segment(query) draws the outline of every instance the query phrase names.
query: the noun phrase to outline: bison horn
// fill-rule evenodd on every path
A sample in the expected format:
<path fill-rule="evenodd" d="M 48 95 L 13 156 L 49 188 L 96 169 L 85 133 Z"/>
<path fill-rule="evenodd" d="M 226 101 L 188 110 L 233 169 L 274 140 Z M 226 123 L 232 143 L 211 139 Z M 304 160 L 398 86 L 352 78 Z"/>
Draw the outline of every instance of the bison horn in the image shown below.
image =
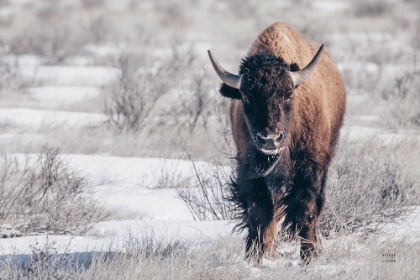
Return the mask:
<path fill-rule="evenodd" d="M 315 69 L 318 62 L 321 56 L 320 56 L 322 52 L 324 46 L 322 44 L 321 46 L 309 64 L 303 69 L 299 71 L 291 72 L 289 72 L 295 87 L 302 83 L 307 79 L 309 78 L 312 73 Z"/>
<path fill-rule="evenodd" d="M 224 83 L 233 88 L 239 89 L 241 84 L 242 75 L 236 75 L 229 72 L 224 69 L 216 60 L 213 56 L 212 52 L 208 49 L 208 54 L 214 69 L 219 77 Z"/>

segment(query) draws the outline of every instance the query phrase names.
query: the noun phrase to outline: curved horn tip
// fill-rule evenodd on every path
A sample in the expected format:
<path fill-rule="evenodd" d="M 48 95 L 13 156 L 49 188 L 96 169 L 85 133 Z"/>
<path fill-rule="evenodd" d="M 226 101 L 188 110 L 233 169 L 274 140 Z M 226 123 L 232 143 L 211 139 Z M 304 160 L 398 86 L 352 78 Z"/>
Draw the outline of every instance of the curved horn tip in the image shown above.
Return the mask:
<path fill-rule="evenodd" d="M 322 52 L 324 48 L 324 44 L 321 44 L 321 45 L 318 50 L 316 55 L 321 52 Z"/>
<path fill-rule="evenodd" d="M 236 75 L 229 72 L 224 69 L 217 61 L 210 50 L 208 50 L 208 54 L 213 67 L 215 71 L 219 77 L 224 83 L 233 88 L 239 89 L 241 83 L 242 75 Z"/>
<path fill-rule="evenodd" d="M 322 43 L 317 52 L 307 66 L 303 69 L 299 71 L 293 72 L 289 72 L 295 87 L 302 83 L 306 80 L 308 79 L 315 69 L 318 63 L 322 53 L 324 46 Z"/>

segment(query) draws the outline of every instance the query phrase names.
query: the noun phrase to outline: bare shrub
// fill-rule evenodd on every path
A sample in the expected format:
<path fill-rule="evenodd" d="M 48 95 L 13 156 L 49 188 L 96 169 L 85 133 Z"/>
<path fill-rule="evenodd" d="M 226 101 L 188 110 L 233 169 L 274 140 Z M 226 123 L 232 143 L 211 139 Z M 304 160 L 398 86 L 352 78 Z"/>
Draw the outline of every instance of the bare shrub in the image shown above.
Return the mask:
<path fill-rule="evenodd" d="M 21 76 L 18 71 L 19 68 L 17 60 L 12 63 L 8 63 L 0 60 L 0 99 L 7 95 L 9 96 L 16 95 L 16 92 L 20 92 L 23 93 L 28 86 L 33 86 L 35 82 L 33 79 L 26 79 Z"/>
<path fill-rule="evenodd" d="M 262 268 L 256 268 L 246 264 L 242 259 L 243 242 L 238 238 L 225 238 L 200 244 L 194 243 L 173 242 L 151 237 L 150 242 L 138 238 L 127 240 L 127 246 L 134 244 L 129 249 L 128 253 L 117 253 L 110 251 L 77 253 L 64 255 L 54 254 L 54 248 L 41 248 L 38 252 L 36 257 L 13 255 L 1 263 L 0 275 L 2 279 L 99 279 L 107 280 L 122 279 L 236 279 L 331 279 L 337 280 L 364 279 L 417 279 L 420 272 L 420 261 L 418 257 L 420 250 L 419 242 L 410 242 L 406 240 L 396 241 L 391 238 L 382 238 L 386 241 L 378 241 L 377 238 L 366 240 L 352 236 L 348 238 L 341 238 L 327 243 L 323 254 L 312 261 L 309 265 L 302 267 L 297 265 L 297 257 L 289 256 L 281 256 L 267 263 L 265 259 Z M 384 263 L 390 259 L 395 259 L 396 263 Z M 21 266 L 22 259 L 27 260 Z"/>
<path fill-rule="evenodd" d="M 5 28 L 10 27 L 12 23 L 14 20 L 14 14 L 12 13 L 2 13 L 0 16 L 0 26 L 1 28 Z M 0 0 L 0 8 L 6 7 L 10 4 L 8 0 Z"/>
<path fill-rule="evenodd" d="M 190 244 L 174 239 L 157 236 L 153 232 L 143 237 L 137 237 L 145 234 L 130 236 L 123 245 L 124 253 L 106 251 L 64 254 L 56 254 L 52 244 L 41 248 L 37 251 L 35 256 L 28 256 L 22 265 L 23 256 L 13 255 L 1 264 L 0 275 L 2 279 L 128 279 L 236 279 L 247 279 L 252 277 L 251 269 L 242 262 L 238 260 L 241 249 L 239 239 L 225 239 L 204 245 L 194 243 Z"/>
<path fill-rule="evenodd" d="M 81 233 L 88 229 L 89 224 L 99 220 L 103 216 L 95 202 L 81 193 L 88 185 L 87 179 L 71 171 L 61 157 L 58 149 L 45 147 L 36 159 L 27 156 L 23 164 L 15 157 L 5 156 L 0 167 L 0 214 L 1 224 L 13 224 L 16 229 L 25 233 L 40 232 L 67 233 Z"/>
<path fill-rule="evenodd" d="M 332 33 L 330 30 L 330 25 L 328 24 L 323 23 L 313 24 L 311 22 L 305 21 L 298 21 L 297 25 L 303 37 L 316 42 L 322 42 L 328 49 L 331 42 L 330 36 L 329 38 L 328 34 Z"/>
<path fill-rule="evenodd" d="M 211 164 L 207 170 L 198 170 L 193 161 L 191 161 L 193 165 L 197 183 L 193 184 L 177 186 L 177 192 L 180 197 L 186 204 L 195 220 L 233 220 L 236 213 L 234 205 L 226 199 L 229 195 L 230 169 L 217 164 Z"/>
<path fill-rule="evenodd" d="M 357 17 L 367 17 L 365 16 L 374 17 L 378 17 L 390 12 L 392 8 L 392 5 L 388 2 L 386 1 L 375 0 L 371 1 L 359 1 L 355 2 L 354 15 Z"/>
<path fill-rule="evenodd" d="M 103 6 L 104 2 L 104 0 L 82 0 L 82 3 L 85 8 L 98 8 Z"/>
<path fill-rule="evenodd" d="M 49 0 L 43 0 L 45 1 L 41 1 L 40 6 L 36 9 L 35 13 L 38 19 L 42 21 L 47 21 L 51 22 L 53 20 L 59 19 L 61 14 L 60 3 L 59 1 Z"/>
<path fill-rule="evenodd" d="M 214 92 L 214 85 L 208 82 L 212 81 L 205 72 L 194 75 L 188 85 L 179 94 L 179 100 L 176 106 L 172 107 L 168 113 L 179 129 L 183 131 L 188 130 L 191 134 L 198 124 L 206 130 L 209 126 L 209 122 L 214 121 L 218 123 L 226 124 L 228 117 L 226 112 L 228 112 L 227 103 L 223 98 L 220 98 L 219 94 Z"/>
<path fill-rule="evenodd" d="M 408 211 L 404 206 L 414 205 L 420 201 L 420 194 L 414 181 L 407 177 L 403 167 L 395 158 L 395 152 L 399 147 L 391 147 L 381 146 L 373 142 L 366 141 L 359 144 L 342 141 L 338 152 L 330 170 L 329 182 L 327 188 L 327 201 L 325 211 L 321 219 L 320 226 L 323 236 L 330 236 L 362 230 L 368 230 L 373 231 L 379 224 L 393 221 Z"/>
<path fill-rule="evenodd" d="M 193 59 L 190 55 L 186 54 L 181 55 L 177 48 L 173 48 L 171 57 L 164 61 L 148 61 L 145 55 L 144 56 L 133 53 L 122 53 L 118 60 L 118 68 L 122 71 L 119 80 L 105 89 L 105 94 L 106 98 L 105 102 L 104 111 L 108 118 L 108 123 L 111 128 L 115 128 L 119 132 L 135 132 L 140 131 L 145 128 L 146 123 L 153 123 L 152 117 L 161 118 L 160 112 L 153 112 L 158 102 L 172 88 L 176 85 L 175 82 L 182 77 L 182 70 L 187 68 L 191 64 Z"/>
<path fill-rule="evenodd" d="M 158 100 L 169 91 L 171 85 L 171 81 L 167 79 L 167 73 L 168 69 L 164 67 L 159 67 L 154 71 L 146 68 L 140 70 L 132 63 L 137 59 L 128 54 L 122 54 L 119 59 L 119 67 L 121 70 L 121 75 L 118 81 L 106 89 L 108 97 L 105 102 L 105 107 L 104 112 L 108 118 L 108 123 L 119 131 L 138 131 L 143 129 L 152 111 L 156 105 Z"/>
<path fill-rule="evenodd" d="M 81 37 L 77 36 L 77 32 L 75 32 L 78 28 L 72 26 L 67 23 L 60 22 L 53 25 L 49 24 L 41 27 L 34 30 L 28 31 L 23 34 L 18 36 L 12 40 L 10 48 L 12 53 L 20 55 L 21 54 L 29 54 L 27 53 L 38 55 L 46 59 L 46 64 L 55 64 L 62 63 L 65 59 L 74 54 L 85 44 Z"/>
<path fill-rule="evenodd" d="M 244 18 L 248 18 L 255 17 L 257 12 L 258 12 L 258 5 L 255 1 L 249 0 L 242 1 L 238 0 L 235 0 L 231 1 L 227 1 L 228 6 L 228 11 L 230 12 L 239 19 Z"/>
<path fill-rule="evenodd" d="M 64 62 L 71 56 L 76 54 L 86 45 L 90 43 L 97 43 L 101 42 L 109 31 L 109 26 L 102 17 L 93 17 L 87 20 L 71 18 L 63 11 L 58 8 L 54 8 L 51 12 L 50 10 L 44 11 L 49 15 L 37 24 L 34 24 L 32 28 L 25 31 L 11 39 L 10 44 L 10 52 L 17 55 L 28 54 L 33 54 L 42 57 L 45 64 L 59 64 Z M 55 7 L 53 4 L 51 7 Z"/>
<path fill-rule="evenodd" d="M 354 143 L 343 140 L 340 148 L 330 169 L 329 182 L 327 188 L 327 202 L 325 211 L 321 218 L 320 227 L 323 235 L 329 237 L 354 232 L 359 230 L 375 231 L 380 224 L 392 222 L 410 210 L 404 206 L 415 205 L 420 202 L 420 194 L 417 183 L 408 176 L 407 166 L 401 164 L 400 159 L 395 159 L 394 151 L 402 149 L 398 146 L 384 147 L 371 141 L 366 141 L 359 145 Z M 230 175 L 219 165 L 212 165 L 205 171 L 195 170 L 198 185 L 178 188 L 178 195 L 184 200 L 195 219 L 202 220 L 225 219 L 234 219 L 235 213 L 235 207 L 226 198 L 229 194 L 228 184 Z M 403 150 L 400 156 L 404 156 Z"/>
<path fill-rule="evenodd" d="M 191 19 L 187 15 L 186 11 L 183 5 L 185 2 L 175 1 L 163 1 L 159 0 L 153 2 L 155 10 L 157 11 L 160 16 L 160 21 L 163 26 L 168 27 L 177 26 L 181 27 L 189 25 L 191 23 Z"/>
<path fill-rule="evenodd" d="M 387 99 L 392 106 L 390 113 L 389 110 L 384 117 L 386 120 L 389 127 L 396 128 L 407 127 L 420 128 L 420 78 L 419 80 L 420 71 L 415 68 L 412 70 L 404 72 L 402 76 L 395 77 L 393 86 L 383 92 L 382 96 L 386 101 Z"/>
<path fill-rule="evenodd" d="M 10 260 L 6 261 L 11 263 L 8 264 L 9 270 L 6 272 L 9 279 L 63 279 L 72 279 L 70 273 L 65 269 L 68 265 L 67 254 L 57 254 L 56 243 L 48 241 L 48 235 L 46 242 L 43 246 L 33 245 L 30 246 L 31 254 L 26 260 L 21 262 L 21 269 L 17 269 Z"/>

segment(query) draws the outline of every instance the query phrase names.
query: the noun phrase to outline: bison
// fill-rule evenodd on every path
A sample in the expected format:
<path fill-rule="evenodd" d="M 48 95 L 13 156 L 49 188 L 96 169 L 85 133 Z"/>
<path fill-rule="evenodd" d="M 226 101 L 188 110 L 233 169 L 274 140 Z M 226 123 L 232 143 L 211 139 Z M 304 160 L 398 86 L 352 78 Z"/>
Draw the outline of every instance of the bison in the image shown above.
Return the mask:
<path fill-rule="evenodd" d="M 240 230 L 247 229 L 245 252 L 245 259 L 260 262 L 264 255 L 271 256 L 275 253 L 278 239 L 278 227 L 281 226 L 282 239 L 298 238 L 300 242 L 300 255 L 303 261 L 308 262 L 321 251 L 321 244 L 319 234 L 318 223 L 326 201 L 325 191 L 328 169 L 338 140 L 346 105 L 346 92 L 342 77 L 332 59 L 323 49 L 323 44 L 318 48 L 316 43 L 305 40 L 297 30 L 288 24 L 277 22 L 265 29 L 254 42 L 248 54 L 241 61 L 238 75 L 227 72 L 216 60 L 210 50 L 208 53 L 214 69 L 223 82 L 220 88 L 221 95 L 232 99 L 230 113 L 233 136 L 237 149 L 237 164 L 236 175 L 231 184 L 231 199 L 238 208 L 238 222 L 236 229 Z"/>

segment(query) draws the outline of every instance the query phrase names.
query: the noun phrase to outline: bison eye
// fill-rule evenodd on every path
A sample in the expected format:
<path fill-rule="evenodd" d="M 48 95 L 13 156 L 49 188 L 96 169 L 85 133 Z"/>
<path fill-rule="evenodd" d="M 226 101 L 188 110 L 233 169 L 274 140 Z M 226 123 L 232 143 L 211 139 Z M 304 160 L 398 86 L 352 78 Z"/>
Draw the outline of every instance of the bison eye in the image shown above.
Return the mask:
<path fill-rule="evenodd" d="M 249 100 L 247 98 L 243 98 L 242 101 L 243 103 L 248 104 L 249 104 Z"/>

